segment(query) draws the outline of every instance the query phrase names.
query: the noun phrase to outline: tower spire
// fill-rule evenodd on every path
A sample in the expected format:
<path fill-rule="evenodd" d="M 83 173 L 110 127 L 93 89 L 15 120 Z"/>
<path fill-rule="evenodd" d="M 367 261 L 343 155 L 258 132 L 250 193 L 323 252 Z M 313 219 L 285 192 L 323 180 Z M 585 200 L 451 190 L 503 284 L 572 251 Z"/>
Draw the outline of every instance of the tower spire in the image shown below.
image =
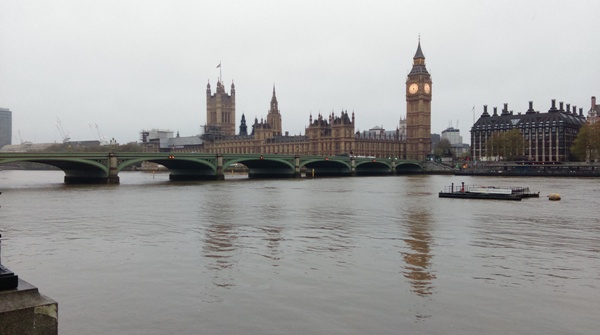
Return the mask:
<path fill-rule="evenodd" d="M 281 115 L 279 111 L 277 98 L 276 95 L 275 86 L 273 83 L 273 95 L 270 104 L 270 108 L 268 112 L 267 118 L 267 122 L 270 126 L 274 133 L 274 135 L 281 135 L 282 131 L 281 119 Z"/>
<path fill-rule="evenodd" d="M 419 38 L 417 50 L 414 57 L 413 58 L 413 66 L 409 75 L 419 75 L 417 74 L 429 75 L 425 65 L 425 57 L 422 51 L 421 45 L 420 42 L 420 35 Z"/>
<path fill-rule="evenodd" d="M 278 112 L 278 104 L 276 96 L 275 85 L 273 85 L 273 93 L 271 101 L 271 111 L 276 112 Z"/>
<path fill-rule="evenodd" d="M 418 47 L 414 57 L 412 58 L 415 59 L 425 59 L 425 57 L 422 51 L 420 43 L 420 34 L 419 36 L 418 43 Z"/>

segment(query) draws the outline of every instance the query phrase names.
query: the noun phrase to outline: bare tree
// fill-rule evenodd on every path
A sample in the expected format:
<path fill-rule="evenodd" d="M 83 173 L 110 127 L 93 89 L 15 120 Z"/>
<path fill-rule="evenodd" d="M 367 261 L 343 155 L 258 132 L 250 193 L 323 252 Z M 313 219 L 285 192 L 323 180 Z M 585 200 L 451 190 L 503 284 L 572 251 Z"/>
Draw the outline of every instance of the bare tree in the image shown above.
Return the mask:
<path fill-rule="evenodd" d="M 496 157 L 505 160 L 515 160 L 523 156 L 524 146 L 525 142 L 523 136 L 518 129 L 514 129 L 504 132 L 495 132 L 486 140 L 486 149 L 487 157 Z"/>

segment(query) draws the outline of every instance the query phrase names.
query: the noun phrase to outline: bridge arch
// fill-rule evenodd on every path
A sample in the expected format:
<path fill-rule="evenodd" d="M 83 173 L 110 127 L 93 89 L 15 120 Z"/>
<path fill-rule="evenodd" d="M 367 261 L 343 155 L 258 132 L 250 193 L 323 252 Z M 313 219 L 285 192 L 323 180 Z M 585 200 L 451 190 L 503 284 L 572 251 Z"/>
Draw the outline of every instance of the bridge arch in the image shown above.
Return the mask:
<path fill-rule="evenodd" d="M 310 158 L 304 161 L 299 165 L 306 168 L 306 176 L 348 176 L 352 175 L 352 167 L 349 161 L 339 160 L 333 158 L 325 157 L 326 158 L 321 157 L 319 158 Z"/>
<path fill-rule="evenodd" d="M 388 162 L 375 159 L 370 160 L 360 161 L 356 162 L 356 175 L 362 176 L 375 175 L 390 175 L 392 171 L 392 166 Z"/>
<path fill-rule="evenodd" d="M 241 156 L 238 158 L 230 158 L 224 162 L 223 166 L 227 167 L 234 163 L 239 163 L 245 165 L 248 169 L 248 178 L 289 178 L 295 176 L 295 170 L 294 157 L 272 157 L 260 155 L 262 156 L 248 156 L 250 157 Z"/>
<path fill-rule="evenodd" d="M 217 168 L 216 163 L 210 160 L 185 156 L 173 155 L 165 155 L 165 157 L 160 157 L 160 158 L 149 156 L 144 157 L 126 158 L 120 161 L 117 167 L 117 171 L 119 172 L 130 166 L 140 163 L 144 161 L 151 162 L 165 166 L 169 171 L 169 179 L 174 181 L 183 180 L 212 180 L 217 179 Z"/>
<path fill-rule="evenodd" d="M 53 166 L 61 170 L 65 173 L 64 182 L 69 184 L 72 183 L 105 183 L 109 173 L 108 160 L 106 157 L 95 159 L 88 159 L 77 157 L 52 154 L 47 154 L 47 157 L 42 157 L 31 155 L 20 155 L 17 157 L 9 157 L 0 160 L 0 164 L 16 162 L 29 162 L 43 164 Z"/>
<path fill-rule="evenodd" d="M 397 165 L 396 164 L 395 171 L 396 169 L 396 174 L 413 174 L 422 173 L 423 171 L 423 167 L 417 162 L 412 162 L 408 161 L 410 162 L 402 162 Z"/>

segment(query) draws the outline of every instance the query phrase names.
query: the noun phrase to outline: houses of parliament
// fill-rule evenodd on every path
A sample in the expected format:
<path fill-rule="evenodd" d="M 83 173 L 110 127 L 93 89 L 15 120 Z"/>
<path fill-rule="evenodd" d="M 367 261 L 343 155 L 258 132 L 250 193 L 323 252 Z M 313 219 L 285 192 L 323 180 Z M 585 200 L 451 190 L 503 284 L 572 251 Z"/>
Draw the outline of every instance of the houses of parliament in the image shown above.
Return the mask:
<path fill-rule="evenodd" d="M 377 128 L 362 132 L 355 132 L 355 115 L 342 110 L 339 114 L 310 116 L 304 135 L 290 135 L 282 132 L 282 116 L 278 106 L 275 87 L 274 86 L 267 118 L 259 120 L 255 118 L 251 124 L 247 123 L 245 115 L 241 116 L 240 127 L 236 129 L 235 86 L 232 82 L 229 94 L 220 79 L 216 84 L 214 94 L 210 82 L 206 89 L 206 123 L 201 144 L 193 147 L 173 147 L 169 151 L 198 151 L 212 153 L 236 153 L 314 155 L 349 155 L 424 160 L 431 151 L 431 112 L 432 84 L 431 77 L 426 68 L 425 59 L 419 41 L 412 68 L 406 79 L 406 100 L 407 106 L 406 119 L 401 121 L 395 131 L 387 131 Z"/>

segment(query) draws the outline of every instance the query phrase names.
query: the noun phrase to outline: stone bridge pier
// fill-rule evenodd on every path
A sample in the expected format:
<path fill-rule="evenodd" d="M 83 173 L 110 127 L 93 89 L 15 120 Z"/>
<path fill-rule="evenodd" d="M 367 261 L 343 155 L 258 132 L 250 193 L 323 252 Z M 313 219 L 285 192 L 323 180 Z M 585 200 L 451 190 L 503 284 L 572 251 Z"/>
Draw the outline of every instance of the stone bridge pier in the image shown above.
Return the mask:
<path fill-rule="evenodd" d="M 109 157 L 109 171 L 107 181 L 108 184 L 118 184 L 120 183 L 120 179 L 118 175 L 118 160 L 117 156 L 110 152 Z"/>

